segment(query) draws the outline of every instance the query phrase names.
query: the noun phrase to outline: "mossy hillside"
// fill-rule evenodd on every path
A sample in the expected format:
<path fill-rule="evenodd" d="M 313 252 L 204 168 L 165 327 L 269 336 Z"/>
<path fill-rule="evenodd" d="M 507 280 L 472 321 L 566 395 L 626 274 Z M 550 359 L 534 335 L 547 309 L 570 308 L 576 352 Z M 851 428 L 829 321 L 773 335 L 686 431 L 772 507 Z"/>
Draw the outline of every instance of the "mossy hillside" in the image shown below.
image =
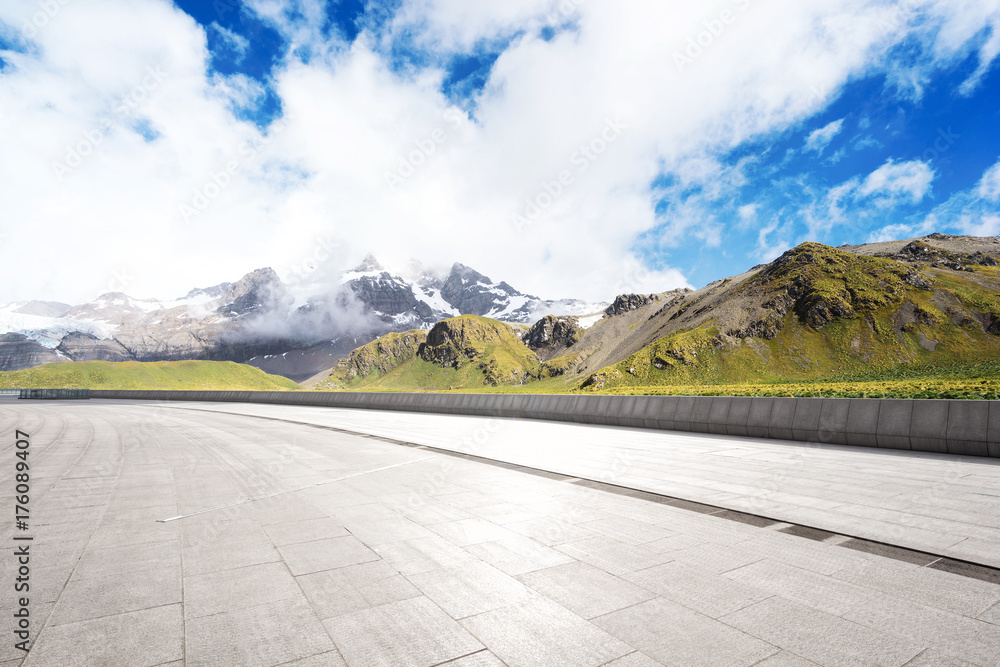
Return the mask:
<path fill-rule="evenodd" d="M 421 360 L 443 367 L 458 370 L 471 366 L 483 372 L 484 383 L 489 385 L 520 384 L 534 376 L 540 363 L 536 354 L 527 347 L 511 327 L 501 322 L 480 316 L 464 315 L 437 323 L 428 333 L 427 340 L 417 353 Z"/>
<path fill-rule="evenodd" d="M 330 380 L 320 383 L 319 389 L 346 388 L 372 390 L 427 391 L 521 384 L 537 377 L 540 364 L 537 356 L 521 340 L 513 328 L 501 322 L 480 316 L 466 315 L 438 322 L 414 349 L 415 335 L 406 340 L 397 337 L 390 346 L 397 353 L 383 365 L 370 363 L 366 366 L 374 370 L 366 374 L 357 373 L 346 382 L 338 382 L 337 368 Z M 344 367 L 356 366 L 359 361 L 373 358 L 378 352 L 376 341 L 355 351 Z"/>
<path fill-rule="evenodd" d="M 546 361 L 542 362 L 537 371 L 536 376 L 539 380 L 564 376 L 573 373 L 580 359 L 580 354 L 576 352 L 567 352 Z"/>
<path fill-rule="evenodd" d="M 764 300 L 780 312 L 789 306 L 806 325 L 820 327 L 835 319 L 873 311 L 900 304 L 906 296 L 917 290 L 928 288 L 927 281 L 919 272 L 900 262 L 885 258 L 857 255 L 817 243 L 808 242 L 788 251 L 739 289 L 744 292 L 759 292 L 772 298 Z"/>
<path fill-rule="evenodd" d="M 427 340 L 427 332 L 422 330 L 412 330 L 404 332 L 392 332 L 355 349 L 346 357 L 339 360 L 332 370 L 330 375 L 317 385 L 316 389 L 349 388 L 358 385 L 369 379 L 381 377 L 401 364 L 414 359 L 421 345 Z"/>
<path fill-rule="evenodd" d="M 301 389 L 299 385 L 286 378 L 268 374 L 252 366 L 231 362 L 198 361 L 148 362 L 114 362 L 91 361 L 51 363 L 25 370 L 0 373 L 0 388 L 77 388 L 100 389 L 195 390 L 255 390 L 268 391 Z"/>
<path fill-rule="evenodd" d="M 923 275 L 893 260 L 852 255 L 814 244 L 805 244 L 755 277 L 756 287 L 765 289 L 773 309 L 767 330 L 760 336 L 721 335 L 715 323 L 662 337 L 624 360 L 587 377 L 581 387 L 592 390 L 665 385 L 714 385 L 734 383 L 807 381 L 847 374 L 889 375 L 901 367 L 947 366 L 966 364 L 971 360 L 1000 359 L 1000 301 L 991 281 L 979 276 L 932 270 Z"/>

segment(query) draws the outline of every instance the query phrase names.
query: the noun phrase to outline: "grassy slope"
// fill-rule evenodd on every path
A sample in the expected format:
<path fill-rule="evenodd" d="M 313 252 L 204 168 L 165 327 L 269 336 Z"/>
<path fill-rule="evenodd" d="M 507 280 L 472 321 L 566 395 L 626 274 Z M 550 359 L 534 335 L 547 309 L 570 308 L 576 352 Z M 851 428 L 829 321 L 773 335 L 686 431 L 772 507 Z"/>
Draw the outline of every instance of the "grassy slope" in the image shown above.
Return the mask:
<path fill-rule="evenodd" d="M 318 383 L 315 388 L 319 390 L 324 390 L 361 387 L 372 382 L 400 365 L 408 362 L 414 358 L 421 344 L 426 341 L 427 331 L 412 330 L 404 332 L 392 332 L 355 349 L 346 357 L 339 360 L 328 377 Z"/>
<path fill-rule="evenodd" d="M 68 362 L 48 364 L 21 371 L 0 372 L 0 388 L 65 388 L 120 389 L 235 390 L 293 390 L 301 388 L 296 383 L 283 377 L 268 374 L 254 367 L 233 362 L 195 361 L 155 362 L 113 362 L 92 361 L 88 362 Z"/>
<path fill-rule="evenodd" d="M 780 329 L 774 338 L 723 338 L 712 323 L 663 337 L 623 360 L 598 372 L 591 385 L 608 390 L 648 391 L 650 387 L 720 385 L 830 381 L 843 378 L 859 381 L 888 381 L 911 370 L 933 374 L 935 369 L 966 365 L 971 361 L 1000 360 L 1000 337 L 984 332 L 979 322 L 1000 314 L 996 290 L 978 283 L 976 278 L 932 269 L 924 272 L 932 281 L 932 289 L 921 289 L 902 280 L 908 267 L 892 260 L 857 256 L 809 243 L 822 271 L 810 262 L 790 267 L 790 271 L 774 271 L 744 289 L 757 289 L 769 296 L 796 284 L 798 299 L 780 321 Z M 920 315 L 916 321 L 904 322 L 899 312 L 911 308 Z M 938 341 L 932 351 L 921 344 L 921 339 Z M 988 278 L 996 270 L 983 268 L 980 278 Z M 821 323 L 834 310 L 843 314 Z"/>
<path fill-rule="evenodd" d="M 354 390 L 415 391 L 474 390 L 490 386 L 510 386 L 520 384 L 529 373 L 537 373 L 539 365 L 538 357 L 524 345 L 511 327 L 501 322 L 478 316 L 466 315 L 438 322 L 428 335 L 426 345 L 408 355 L 399 355 L 397 366 L 385 372 L 376 367 L 366 375 L 349 378 L 341 374 L 319 384 L 318 389 L 344 388 Z M 355 351 L 359 359 L 370 357 L 378 340 Z"/>

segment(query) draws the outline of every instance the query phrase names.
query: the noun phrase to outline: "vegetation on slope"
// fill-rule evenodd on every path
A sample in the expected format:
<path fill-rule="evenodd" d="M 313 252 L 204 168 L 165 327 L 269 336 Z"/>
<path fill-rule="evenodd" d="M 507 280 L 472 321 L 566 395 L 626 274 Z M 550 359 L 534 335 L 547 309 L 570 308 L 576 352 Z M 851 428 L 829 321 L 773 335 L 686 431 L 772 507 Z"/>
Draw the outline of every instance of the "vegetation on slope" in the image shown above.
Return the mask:
<path fill-rule="evenodd" d="M 791 250 L 738 288 L 738 297 L 762 304 L 764 316 L 739 330 L 725 329 L 712 320 L 695 329 L 666 334 L 623 360 L 588 376 L 581 388 L 603 389 L 806 381 L 827 379 L 834 375 L 872 373 L 887 377 L 900 367 L 950 366 L 976 360 L 1000 359 L 1000 305 L 991 267 L 972 274 L 931 269 L 921 272 L 891 259 L 856 255 L 810 242 Z"/>
<path fill-rule="evenodd" d="M 149 362 L 114 362 L 91 361 L 51 363 L 25 370 L 0 373 L 0 388 L 58 388 L 178 390 L 295 390 L 301 387 L 287 378 L 268 374 L 254 367 L 233 362 L 195 361 Z"/>
<path fill-rule="evenodd" d="M 406 343 L 397 337 L 388 346 L 397 353 L 393 360 L 394 366 L 386 371 L 376 364 L 368 364 L 368 373 L 349 376 L 344 372 L 338 372 L 339 363 L 330 378 L 317 385 L 319 389 L 345 388 L 350 389 L 414 391 L 458 389 L 521 384 L 536 376 L 540 364 L 537 356 L 524 344 L 511 327 L 501 322 L 480 316 L 466 315 L 438 322 L 414 348 L 415 336 Z M 377 340 L 353 352 L 342 369 L 358 368 L 360 362 L 377 354 Z"/>
<path fill-rule="evenodd" d="M 427 340 L 427 332 L 422 330 L 413 330 L 404 332 L 392 332 L 355 349 L 346 357 L 339 360 L 332 370 L 329 376 L 317 384 L 317 389 L 331 389 L 360 386 L 369 380 L 374 380 L 384 375 L 400 365 L 413 359 L 421 346 Z"/>

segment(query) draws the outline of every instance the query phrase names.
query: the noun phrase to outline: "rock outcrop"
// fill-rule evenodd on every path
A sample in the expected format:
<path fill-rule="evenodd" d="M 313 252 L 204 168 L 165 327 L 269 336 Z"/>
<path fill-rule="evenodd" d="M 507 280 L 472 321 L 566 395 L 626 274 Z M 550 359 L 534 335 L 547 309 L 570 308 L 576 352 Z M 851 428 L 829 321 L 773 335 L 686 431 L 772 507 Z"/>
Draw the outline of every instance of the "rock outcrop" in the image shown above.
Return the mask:
<path fill-rule="evenodd" d="M 523 342 L 544 361 L 556 357 L 578 341 L 583 332 L 577 317 L 569 316 L 558 317 L 549 315 L 542 318 L 528 329 L 522 337 Z"/>
<path fill-rule="evenodd" d="M 656 299 L 656 295 L 624 294 L 617 297 L 611 305 L 604 312 L 609 315 L 620 315 L 630 311 L 635 310 L 651 303 Z"/>
<path fill-rule="evenodd" d="M 116 362 L 133 360 L 134 358 L 121 344 L 112 339 L 100 339 L 89 333 L 74 332 L 64 336 L 56 350 L 74 361 L 105 361 Z"/>
<path fill-rule="evenodd" d="M 27 336 L 17 333 L 5 333 L 0 336 L 0 371 L 9 371 L 22 370 L 43 364 L 70 360 L 66 357 L 62 356 L 51 349 L 31 340 Z"/>

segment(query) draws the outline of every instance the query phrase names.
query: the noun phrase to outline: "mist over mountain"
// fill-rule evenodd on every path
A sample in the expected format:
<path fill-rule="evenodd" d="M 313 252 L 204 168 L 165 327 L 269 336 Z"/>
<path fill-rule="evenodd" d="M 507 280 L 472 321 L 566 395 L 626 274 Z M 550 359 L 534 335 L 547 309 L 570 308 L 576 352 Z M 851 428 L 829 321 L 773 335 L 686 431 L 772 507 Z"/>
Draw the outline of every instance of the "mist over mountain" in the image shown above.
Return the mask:
<path fill-rule="evenodd" d="M 482 315 L 508 322 L 530 323 L 547 314 L 583 315 L 602 310 L 607 304 L 572 300 L 548 301 L 521 292 L 504 281 L 497 282 L 467 266 L 456 264 L 446 273 L 431 272 L 412 260 L 401 270 L 387 268 L 370 254 L 358 266 L 306 283 L 286 284 L 271 267 L 259 268 L 234 281 L 188 291 L 183 297 L 170 301 L 138 299 L 121 292 L 106 293 L 89 302 L 76 305 L 37 301 L 0 305 L 0 371 L 17 370 L 59 361 L 168 361 L 186 359 L 232 360 L 246 363 L 301 381 L 329 367 L 356 347 L 388 332 L 431 328 L 437 321 L 464 314 Z"/>

